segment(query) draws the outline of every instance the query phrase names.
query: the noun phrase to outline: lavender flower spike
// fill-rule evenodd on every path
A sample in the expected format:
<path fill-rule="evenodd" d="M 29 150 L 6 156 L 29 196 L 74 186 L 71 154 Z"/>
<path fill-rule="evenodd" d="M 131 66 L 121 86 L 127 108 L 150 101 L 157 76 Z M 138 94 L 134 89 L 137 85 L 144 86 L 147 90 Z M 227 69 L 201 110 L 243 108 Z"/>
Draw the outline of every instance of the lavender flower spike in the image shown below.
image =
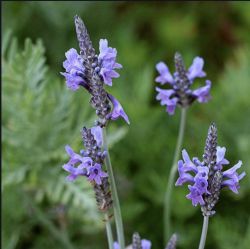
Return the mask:
<path fill-rule="evenodd" d="M 165 249 L 176 249 L 177 237 L 177 235 L 175 234 L 173 234 L 170 239 Z"/>
<path fill-rule="evenodd" d="M 175 57 L 175 62 L 176 72 L 172 75 L 169 70 L 167 66 L 164 62 L 160 62 L 155 66 L 160 75 L 156 77 L 155 81 L 164 86 L 167 82 L 171 89 L 162 89 L 157 87 L 156 89 L 158 93 L 156 99 L 161 101 L 161 105 L 166 105 L 167 107 L 166 111 L 171 115 L 173 115 L 177 105 L 184 108 L 189 106 L 196 100 L 201 103 L 204 103 L 210 100 L 210 95 L 211 81 L 206 80 L 206 85 L 195 90 L 191 90 L 191 86 L 196 78 L 202 78 L 206 76 L 206 73 L 203 71 L 204 61 L 201 57 L 195 57 L 192 64 L 188 70 L 185 69 L 184 63 L 182 58 L 180 54 L 176 52 Z"/>
<path fill-rule="evenodd" d="M 63 165 L 63 169 L 70 173 L 66 178 L 70 181 L 74 181 L 80 176 L 85 177 L 93 186 L 95 192 L 96 200 L 98 208 L 102 211 L 106 211 L 111 208 L 112 204 L 112 200 L 111 196 L 110 187 L 108 179 L 108 175 L 103 168 L 104 160 L 106 156 L 106 152 L 101 150 L 101 148 L 103 141 L 102 134 L 102 130 L 99 126 L 95 126 L 90 129 L 84 127 L 82 131 L 83 142 L 86 150 L 81 150 L 80 154 L 75 153 L 70 146 L 66 145 L 65 149 L 67 153 L 70 157 L 69 161 Z"/>
<path fill-rule="evenodd" d="M 213 209 L 218 201 L 221 190 L 224 187 L 228 187 L 232 191 L 237 194 L 240 187 L 239 183 L 247 173 L 244 172 L 238 175 L 237 170 L 241 167 L 242 163 L 240 160 L 235 166 L 227 170 L 223 170 L 225 166 L 230 163 L 225 157 L 226 148 L 217 146 L 217 129 L 214 123 L 209 128 L 208 134 L 205 147 L 203 158 L 203 162 L 201 162 L 196 158 L 190 159 L 190 158 L 184 149 L 182 153 L 183 159 L 178 162 L 178 167 L 179 177 L 176 182 L 176 187 L 184 184 L 185 183 L 189 183 L 188 187 L 190 192 L 186 197 L 191 200 L 194 206 L 200 204 L 204 216 L 211 216 L 216 213 Z"/>
<path fill-rule="evenodd" d="M 80 17 L 76 16 L 75 21 L 76 32 L 80 50 L 80 54 L 73 48 L 66 52 L 66 60 L 62 63 L 65 70 L 65 72 L 60 73 L 65 77 L 66 81 L 67 87 L 73 91 L 78 90 L 82 86 L 90 93 L 91 97 L 90 103 L 95 110 L 98 117 L 96 124 L 102 127 L 106 126 L 108 120 L 115 120 L 120 116 L 124 118 L 128 124 L 128 117 L 117 100 L 111 97 L 104 88 L 104 84 L 112 86 L 112 78 L 116 78 L 120 75 L 114 70 L 122 68 L 122 65 L 116 62 L 117 50 L 114 48 L 108 47 L 108 41 L 105 39 L 100 39 L 99 45 L 100 51 L 99 56 L 95 51 L 88 33 L 86 27 Z M 113 111 L 111 106 L 111 105 L 113 105 Z"/>

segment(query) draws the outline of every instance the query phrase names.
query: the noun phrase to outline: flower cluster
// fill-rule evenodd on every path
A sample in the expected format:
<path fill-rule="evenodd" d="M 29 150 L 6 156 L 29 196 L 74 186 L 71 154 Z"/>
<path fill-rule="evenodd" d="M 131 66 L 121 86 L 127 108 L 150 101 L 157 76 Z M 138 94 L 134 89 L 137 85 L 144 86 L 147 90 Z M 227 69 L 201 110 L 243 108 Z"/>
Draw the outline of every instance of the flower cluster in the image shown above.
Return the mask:
<path fill-rule="evenodd" d="M 102 164 L 105 157 L 105 152 L 101 152 L 100 146 L 102 142 L 101 129 L 100 127 L 94 127 L 90 129 L 83 128 L 83 135 L 85 139 L 84 143 L 88 146 L 86 151 L 82 150 L 81 149 L 80 154 L 75 153 L 69 145 L 65 145 L 65 150 L 70 157 L 69 161 L 63 165 L 63 169 L 70 173 L 67 177 L 68 181 L 73 181 L 79 176 L 86 176 L 89 181 L 94 182 L 99 185 L 102 183 L 102 178 L 109 176 L 102 169 Z M 93 152 L 93 148 L 95 148 Z"/>
<path fill-rule="evenodd" d="M 129 120 L 121 105 L 115 97 L 106 92 L 104 85 L 112 86 L 112 78 L 116 78 L 120 75 L 114 70 L 122 68 L 122 65 L 116 62 L 117 52 L 115 48 L 108 47 L 108 41 L 105 39 L 100 39 L 99 46 L 100 51 L 99 55 L 96 54 L 86 28 L 82 20 L 76 15 L 75 20 L 76 31 L 80 49 L 80 55 L 75 49 L 71 48 L 65 54 L 67 59 L 62 63 L 65 70 L 65 72 L 60 73 L 65 77 L 66 81 L 67 87 L 73 91 L 78 90 L 82 85 L 91 95 L 91 104 L 96 110 L 96 114 L 99 116 L 98 125 L 105 126 L 108 120 L 115 120 L 121 117 L 129 124 Z M 111 111 L 111 105 L 113 106 Z"/>
<path fill-rule="evenodd" d="M 70 173 L 67 177 L 67 180 L 74 181 L 77 177 L 82 176 L 86 177 L 92 184 L 95 192 L 95 195 L 98 208 L 102 211 L 106 211 L 111 208 L 112 204 L 112 200 L 108 178 L 108 174 L 103 170 L 103 166 L 104 160 L 106 156 L 106 152 L 101 150 L 102 145 L 103 141 L 102 132 L 102 127 L 96 126 L 89 129 L 84 127 L 82 130 L 82 136 L 85 150 L 81 150 L 79 154 L 75 153 L 68 144 L 65 148 L 67 153 L 70 157 L 69 161 L 63 165 L 63 169 Z"/>
<path fill-rule="evenodd" d="M 217 146 L 217 132 L 216 128 L 214 124 L 212 124 L 209 129 L 208 136 L 202 162 L 197 158 L 195 157 L 191 160 L 186 150 L 182 150 L 182 154 L 183 160 L 178 161 L 178 167 L 179 177 L 176 182 L 176 186 L 182 185 L 185 183 L 189 183 L 193 185 L 188 185 L 190 192 L 186 197 L 191 200 L 193 205 L 196 206 L 199 204 L 202 206 L 203 214 L 206 215 L 211 215 L 215 213 L 212 209 L 218 200 L 221 188 L 228 187 L 232 191 L 237 194 L 239 187 L 239 181 L 245 176 L 245 172 L 238 174 L 237 171 L 241 166 L 242 162 L 240 161 L 234 166 L 227 170 L 223 171 L 224 166 L 230 163 L 225 157 L 226 148 L 224 147 Z"/>
<path fill-rule="evenodd" d="M 172 89 L 163 89 L 156 87 L 157 94 L 156 99 L 160 101 L 161 105 L 166 105 L 166 110 L 170 115 L 174 114 L 176 106 L 179 105 L 182 107 L 187 107 L 192 104 L 192 102 L 196 100 L 201 103 L 207 102 L 210 98 L 211 81 L 206 80 L 206 85 L 195 90 L 191 90 L 190 87 L 193 83 L 196 78 L 202 78 L 206 76 L 206 74 L 203 70 L 204 60 L 200 57 L 195 57 L 192 64 L 188 70 L 186 70 L 181 56 L 179 53 L 175 53 L 175 62 L 176 72 L 172 75 L 169 70 L 167 66 L 164 62 L 160 62 L 155 66 L 160 75 L 154 80 L 162 85 L 168 84 Z"/>
<path fill-rule="evenodd" d="M 119 74 L 113 69 L 121 69 L 122 67 L 122 65 L 116 62 L 117 50 L 114 48 L 108 47 L 108 41 L 105 39 L 100 39 L 99 45 L 99 49 L 100 53 L 98 56 L 98 64 L 100 68 L 99 74 L 106 85 L 112 86 L 112 78 L 118 78 L 119 76 Z"/>

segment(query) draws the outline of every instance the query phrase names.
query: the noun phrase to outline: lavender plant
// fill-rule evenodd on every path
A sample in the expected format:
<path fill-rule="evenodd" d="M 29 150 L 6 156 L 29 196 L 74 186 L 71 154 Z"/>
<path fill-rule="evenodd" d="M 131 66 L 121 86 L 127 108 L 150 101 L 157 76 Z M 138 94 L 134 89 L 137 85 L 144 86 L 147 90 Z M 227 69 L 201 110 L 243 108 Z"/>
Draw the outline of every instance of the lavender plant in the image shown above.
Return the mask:
<path fill-rule="evenodd" d="M 115 48 L 108 47 L 108 41 L 102 38 L 99 43 L 100 53 L 97 55 L 91 41 L 86 28 L 81 18 L 75 15 L 75 24 L 77 37 L 80 49 L 80 54 L 73 48 L 66 52 L 66 59 L 63 64 L 66 72 L 60 73 L 65 77 L 67 86 L 71 91 L 75 91 L 82 87 L 88 91 L 91 96 L 90 104 L 96 110 L 96 114 L 98 118 L 95 122 L 95 126 L 89 129 L 84 126 L 82 130 L 82 139 L 86 150 L 81 150 L 79 154 L 75 153 L 68 144 L 65 148 L 67 153 L 71 159 L 62 167 L 69 172 L 68 180 L 73 181 L 80 176 L 86 177 L 91 183 L 95 192 L 98 209 L 105 212 L 105 218 L 109 249 L 113 248 L 113 238 L 111 226 L 109 222 L 110 215 L 109 211 L 113 207 L 118 239 L 121 249 L 123 249 L 125 244 L 122 220 L 119 201 L 111 163 L 108 150 L 108 146 L 105 128 L 110 120 L 115 120 L 121 117 L 129 124 L 129 120 L 121 105 L 115 97 L 110 94 L 105 90 L 104 85 L 112 86 L 112 78 L 116 78 L 120 75 L 114 70 L 122 68 L 122 65 L 116 62 L 117 52 Z M 106 166 L 106 171 L 104 168 L 104 163 Z"/>
<path fill-rule="evenodd" d="M 188 183 L 193 184 L 187 186 L 190 192 L 186 197 L 192 201 L 192 205 L 195 206 L 200 205 L 202 213 L 204 217 L 202 232 L 199 247 L 199 249 L 203 249 L 205 245 L 206 237 L 208 226 L 209 218 L 215 214 L 215 206 L 219 199 L 220 193 L 222 188 L 227 187 L 232 191 L 237 194 L 240 187 L 239 182 L 247 173 L 243 172 L 239 175 L 237 171 L 243 163 L 240 161 L 232 167 L 224 171 L 224 166 L 230 163 L 225 157 L 226 148 L 224 147 L 217 146 L 217 129 L 214 123 L 209 126 L 203 157 L 203 161 L 200 161 L 196 156 L 191 160 L 186 150 L 182 151 L 183 160 L 179 160 L 178 165 L 179 178 L 177 180 L 175 185 L 178 186 Z"/>
<path fill-rule="evenodd" d="M 203 71 L 204 61 L 201 57 L 195 57 L 191 66 L 186 70 L 182 57 L 180 53 L 176 53 L 174 58 L 175 66 L 176 70 L 173 75 L 170 72 L 167 65 L 163 62 L 159 62 L 156 66 L 157 71 L 159 72 L 159 76 L 154 80 L 162 85 L 166 85 L 170 86 L 170 89 L 164 89 L 156 87 L 157 94 L 156 99 L 160 101 L 161 105 L 166 105 L 166 111 L 169 115 L 173 115 L 177 106 L 181 106 L 181 119 L 179 128 L 179 132 L 172 165 L 170 171 L 166 188 L 164 202 L 164 234 L 165 242 L 167 241 L 170 235 L 171 229 L 171 202 L 172 188 L 174 184 L 174 180 L 177 170 L 177 163 L 182 145 L 183 141 L 185 125 L 186 121 L 186 112 L 188 107 L 196 100 L 201 103 L 209 102 L 210 96 L 211 80 L 205 80 L 206 85 L 195 90 L 192 90 L 191 87 L 193 83 L 196 78 L 202 78 L 206 76 L 206 73 Z"/>

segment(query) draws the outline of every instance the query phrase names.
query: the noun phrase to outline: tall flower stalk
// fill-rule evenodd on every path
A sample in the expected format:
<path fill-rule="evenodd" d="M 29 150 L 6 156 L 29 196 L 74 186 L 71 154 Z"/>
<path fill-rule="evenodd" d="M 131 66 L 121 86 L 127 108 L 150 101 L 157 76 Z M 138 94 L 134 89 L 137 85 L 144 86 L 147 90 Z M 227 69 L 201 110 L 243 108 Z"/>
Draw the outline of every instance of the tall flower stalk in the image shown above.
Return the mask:
<path fill-rule="evenodd" d="M 162 85 L 168 85 L 171 89 L 164 89 L 156 87 L 157 94 L 156 99 L 160 101 L 161 105 L 166 105 L 166 110 L 169 115 L 173 115 L 177 106 L 181 106 L 181 119 L 179 128 L 178 137 L 173 160 L 168 179 L 166 186 L 165 196 L 164 201 L 164 235 L 165 243 L 169 239 L 171 232 L 171 200 L 173 187 L 177 170 L 177 162 L 180 155 L 180 151 L 182 147 L 185 127 L 186 121 L 186 116 L 187 108 L 196 100 L 201 103 L 207 102 L 210 98 L 210 94 L 211 82 L 208 80 L 206 80 L 206 85 L 195 90 L 191 90 L 191 86 L 196 78 L 201 78 L 206 76 L 206 74 L 203 70 L 204 60 L 200 57 L 195 57 L 192 64 L 188 70 L 186 70 L 183 59 L 180 53 L 176 53 L 174 58 L 176 71 L 172 76 L 167 66 L 164 62 L 160 62 L 155 66 L 160 75 L 154 80 Z"/>
<path fill-rule="evenodd" d="M 71 174 L 66 179 L 73 181 L 79 176 L 85 176 L 91 183 L 95 192 L 96 200 L 99 210 L 105 213 L 106 228 L 109 248 L 113 249 L 113 239 L 112 230 L 110 222 L 110 210 L 113 208 L 118 240 L 121 249 L 125 249 L 124 233 L 120 206 L 114 176 L 108 150 L 108 144 L 105 131 L 105 128 L 110 120 L 115 120 L 121 117 L 129 124 L 129 120 L 121 105 L 117 99 L 105 90 L 104 85 L 112 86 L 112 78 L 116 78 L 120 75 L 114 70 L 122 68 L 122 65 L 116 62 L 117 52 L 115 48 L 108 47 L 108 41 L 105 39 L 100 39 L 99 46 L 100 53 L 96 54 L 86 28 L 81 18 L 75 15 L 75 27 L 80 50 L 80 55 L 76 49 L 72 48 L 65 53 L 66 59 L 63 64 L 65 72 L 60 73 L 65 77 L 67 86 L 70 90 L 75 91 L 81 88 L 85 89 L 91 95 L 90 104 L 96 110 L 97 119 L 94 126 L 90 129 L 84 127 L 82 130 L 82 137 L 85 150 L 81 150 L 80 154 L 75 153 L 69 146 L 66 146 L 66 151 L 70 157 L 69 162 L 62 167 Z"/>
<path fill-rule="evenodd" d="M 114 240 L 113 239 L 112 228 L 110 222 L 110 220 L 107 214 L 105 214 L 105 223 L 107 235 L 109 249 L 113 249 Z"/>
<path fill-rule="evenodd" d="M 168 179 L 167 186 L 165 193 L 164 206 L 164 235 L 166 236 L 165 240 L 169 239 L 169 235 L 171 232 L 171 201 L 172 189 L 174 185 L 176 173 L 177 171 L 177 164 L 182 146 L 183 143 L 184 133 L 186 122 L 186 114 L 187 110 L 186 108 L 182 108 L 181 113 L 181 119 L 179 127 L 178 137 L 174 156 L 173 161 Z"/>
<path fill-rule="evenodd" d="M 111 162 L 108 147 L 108 143 L 106 133 L 106 129 L 104 128 L 102 129 L 103 139 L 104 149 L 107 153 L 105 160 L 105 162 L 110 181 L 111 189 L 113 200 L 113 205 L 114 215 L 116 223 L 116 228 L 118 237 L 118 241 L 121 248 L 125 248 L 125 242 L 124 237 L 123 224 L 120 206 L 117 190 L 114 176 Z"/>
<path fill-rule="evenodd" d="M 209 216 L 204 216 L 203 220 L 203 224 L 201 236 L 200 240 L 199 247 L 198 249 L 204 249 L 206 241 L 207 234 L 209 221 Z"/>
<path fill-rule="evenodd" d="M 176 186 L 182 185 L 185 183 L 189 183 L 188 188 L 191 192 L 186 197 L 192 201 L 193 206 L 197 206 L 199 204 L 201 207 L 201 211 L 204 217 L 199 249 L 203 249 L 205 247 L 206 237 L 208 229 L 209 218 L 215 214 L 215 206 L 219 199 L 222 188 L 226 187 L 237 194 L 240 187 L 239 181 L 247 174 L 243 171 L 240 175 L 237 171 L 243 163 L 240 161 L 232 167 L 224 171 L 224 166 L 230 163 L 225 157 L 226 148 L 217 145 L 217 129 L 214 123 L 209 126 L 203 157 L 203 161 L 200 161 L 196 156 L 191 160 L 186 150 L 182 151 L 183 160 L 179 160 L 178 167 L 179 177 L 176 182 Z"/>

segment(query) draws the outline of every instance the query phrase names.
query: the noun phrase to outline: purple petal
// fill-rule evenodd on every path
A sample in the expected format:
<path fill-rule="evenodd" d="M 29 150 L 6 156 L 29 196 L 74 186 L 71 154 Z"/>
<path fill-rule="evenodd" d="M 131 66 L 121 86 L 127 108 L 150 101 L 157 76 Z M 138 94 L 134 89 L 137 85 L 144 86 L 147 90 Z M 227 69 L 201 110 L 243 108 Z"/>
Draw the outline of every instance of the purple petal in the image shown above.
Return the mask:
<path fill-rule="evenodd" d="M 102 129 L 100 126 L 95 126 L 91 128 L 91 132 L 95 139 L 97 143 L 98 148 L 99 147 L 102 147 L 103 142 Z"/>
<path fill-rule="evenodd" d="M 237 170 L 241 167 L 242 163 L 240 160 L 236 165 L 229 169 L 223 172 L 223 178 L 222 187 L 226 186 L 235 193 L 238 193 L 238 189 L 240 188 L 239 182 L 246 174 L 247 173 L 243 172 L 239 175 L 237 172 Z"/>
<path fill-rule="evenodd" d="M 202 103 L 207 102 L 208 102 L 211 97 L 210 94 L 211 85 L 211 81 L 207 80 L 206 81 L 206 86 L 201 87 L 193 91 L 192 94 L 197 97 L 198 102 Z"/>
<path fill-rule="evenodd" d="M 127 115 L 124 111 L 121 105 L 117 99 L 110 94 L 108 94 L 108 96 L 113 105 L 113 109 L 111 113 L 110 118 L 111 120 L 115 120 L 119 118 L 120 117 L 121 117 L 129 124 L 130 124 L 129 119 Z"/>
<path fill-rule="evenodd" d="M 103 182 L 102 181 L 101 178 L 109 176 L 104 172 L 102 171 L 101 166 L 101 165 L 96 163 L 94 166 L 90 167 L 89 168 L 89 173 L 88 180 L 93 181 L 97 182 L 95 183 L 99 185 Z"/>
<path fill-rule="evenodd" d="M 66 179 L 67 180 L 73 182 L 71 181 L 77 180 L 75 179 L 79 176 L 77 175 L 75 175 L 71 174 L 67 176 Z"/>
<path fill-rule="evenodd" d="M 179 160 L 178 163 L 178 167 L 179 177 L 176 182 L 175 185 L 176 186 L 180 186 L 187 182 L 192 183 L 194 183 L 194 178 L 190 173 L 186 173 L 188 170 L 187 171 L 184 165 L 182 160 Z"/>
<path fill-rule="evenodd" d="M 65 76 L 67 87 L 70 89 L 74 91 L 78 90 L 80 85 L 84 86 L 88 91 L 89 89 L 89 88 L 87 84 L 84 80 L 84 74 L 85 70 L 83 64 L 83 60 L 76 50 L 72 48 L 65 53 L 66 57 L 66 59 L 63 63 L 63 67 L 65 68 L 66 72 L 62 72 L 61 75 Z"/>
<path fill-rule="evenodd" d="M 190 81 L 192 81 L 196 78 L 198 77 L 201 78 L 206 76 L 206 74 L 203 70 L 204 62 L 203 58 L 199 57 L 195 57 L 192 64 L 188 70 L 187 75 Z"/>
<path fill-rule="evenodd" d="M 174 80 L 167 66 L 164 62 L 159 62 L 156 66 L 156 68 L 160 75 L 155 79 L 155 81 L 162 84 L 162 85 L 166 83 L 174 84 Z"/>
<path fill-rule="evenodd" d="M 205 173 L 206 177 L 203 177 L 202 173 L 198 174 L 196 174 L 195 178 L 194 176 L 195 184 L 193 186 L 197 188 L 200 194 L 209 193 L 207 189 L 208 185 L 207 176 L 209 174 L 206 174 L 209 172 L 205 172 L 207 173 L 204 172 Z"/>
<path fill-rule="evenodd" d="M 197 206 L 197 204 L 204 205 L 205 203 L 202 196 L 196 187 L 191 186 L 189 185 L 188 187 L 190 191 L 191 192 L 187 195 L 186 196 L 188 200 L 189 198 L 192 202 L 192 205 L 195 206 Z"/>
<path fill-rule="evenodd" d="M 99 173 L 99 176 L 102 177 L 108 177 L 108 174 L 105 172 L 101 170 Z"/>
<path fill-rule="evenodd" d="M 113 67 L 113 68 L 118 69 L 124 68 L 123 67 L 121 64 L 117 63 L 115 63 Z"/>
<path fill-rule="evenodd" d="M 245 177 L 246 176 L 246 172 L 242 172 L 238 177 L 238 179 L 239 181 Z"/>
<path fill-rule="evenodd" d="M 71 173 L 75 173 L 75 169 L 72 165 L 68 164 L 65 164 L 61 167 L 66 171 Z"/>
<path fill-rule="evenodd" d="M 101 177 L 98 175 L 94 177 L 94 179 L 96 183 L 96 184 L 101 185 L 102 181 L 101 182 Z"/>
<path fill-rule="evenodd" d="M 197 173 L 197 168 L 192 161 L 191 161 L 189 156 L 186 150 L 184 148 L 182 151 L 182 156 L 185 163 L 185 170 L 188 171 L 192 171 L 196 173 Z"/>
<path fill-rule="evenodd" d="M 225 156 L 226 148 L 224 147 L 217 146 L 216 159 L 216 166 L 218 170 L 222 170 L 222 166 L 228 164 L 229 164 L 229 162 L 226 158 L 225 160 Z"/>
<path fill-rule="evenodd" d="M 80 175 L 85 175 L 85 171 L 84 170 L 80 170 L 77 168 L 76 168 L 69 164 L 66 164 L 62 166 L 64 170 L 70 173 L 70 175 L 65 178 L 69 181 L 73 181 Z"/>
<path fill-rule="evenodd" d="M 119 243 L 115 241 L 113 244 L 113 248 L 116 249 L 120 249 Z"/>
<path fill-rule="evenodd" d="M 236 165 L 227 170 L 223 172 L 223 176 L 226 177 L 231 177 L 235 175 L 236 171 L 236 170 L 240 168 L 242 164 L 242 161 L 239 161 Z"/>
<path fill-rule="evenodd" d="M 108 47 L 108 43 L 107 39 L 100 39 L 99 44 L 99 50 L 101 53 L 105 51 L 107 51 Z"/>
<path fill-rule="evenodd" d="M 108 47 L 108 41 L 105 39 L 100 39 L 99 43 L 99 47 L 100 53 L 98 56 L 98 59 L 99 65 L 101 68 L 99 74 L 101 77 L 104 83 L 110 86 L 112 86 L 112 78 L 118 78 L 120 75 L 113 69 L 118 69 L 122 68 L 122 65 L 116 62 L 117 50 L 114 48 Z"/>
<path fill-rule="evenodd" d="M 65 148 L 66 151 L 69 156 L 71 157 L 69 163 L 74 164 L 78 162 L 81 162 L 83 158 L 83 157 L 73 151 L 73 149 L 68 145 L 66 145 Z"/>
<path fill-rule="evenodd" d="M 238 182 L 233 180 L 234 179 L 229 179 L 222 182 L 222 187 L 223 187 L 227 186 L 230 190 L 237 194 L 240 192 L 238 192 L 239 184 Z"/>
<path fill-rule="evenodd" d="M 82 59 L 78 53 L 77 53 L 76 49 L 71 48 L 70 50 L 69 50 L 65 53 L 66 59 L 63 63 L 63 67 L 65 68 L 66 72 L 71 73 L 80 72 L 78 71 L 83 72 L 84 70 L 83 63 Z"/>
<path fill-rule="evenodd" d="M 164 90 L 160 88 L 156 87 L 156 89 L 158 92 L 158 93 L 156 97 L 157 100 L 160 100 L 161 105 L 166 105 L 167 107 L 167 112 L 171 115 L 173 115 L 178 101 L 179 100 L 175 97 L 171 98 L 174 93 L 174 90 Z"/>
<path fill-rule="evenodd" d="M 74 156 L 75 154 L 75 153 L 72 148 L 68 145 L 66 145 L 65 148 L 65 150 L 70 157 Z"/>
<path fill-rule="evenodd" d="M 209 168 L 206 166 L 198 166 L 197 169 L 198 171 L 195 177 L 199 177 L 203 178 L 207 180 L 208 178 Z"/>
<path fill-rule="evenodd" d="M 151 249 L 151 242 L 149 240 L 143 239 L 142 238 L 141 243 L 142 249 Z"/>

